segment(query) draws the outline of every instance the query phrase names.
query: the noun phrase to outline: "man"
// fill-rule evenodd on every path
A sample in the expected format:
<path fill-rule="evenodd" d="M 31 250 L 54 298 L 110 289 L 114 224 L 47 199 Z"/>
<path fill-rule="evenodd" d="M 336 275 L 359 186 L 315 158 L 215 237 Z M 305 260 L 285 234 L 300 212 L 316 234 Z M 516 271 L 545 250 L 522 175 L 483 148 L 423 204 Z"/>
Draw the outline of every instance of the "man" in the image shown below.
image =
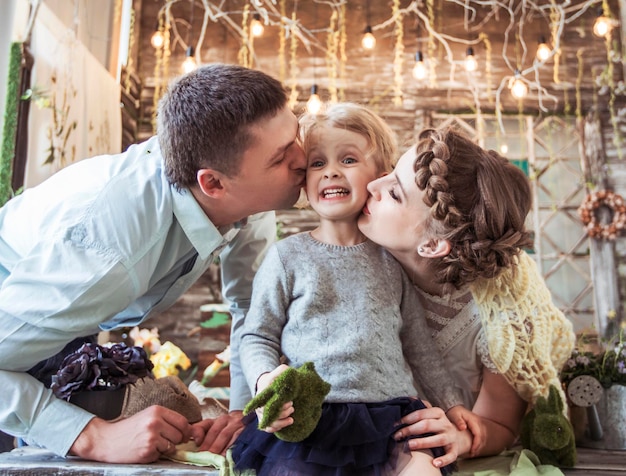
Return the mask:
<path fill-rule="evenodd" d="M 0 211 L 0 387 L 0 430 L 62 455 L 72 454 L 95 461 L 126 463 L 150 462 L 192 437 L 210 452 L 223 452 L 241 430 L 241 410 L 248 396 L 236 392 L 229 415 L 191 426 L 182 415 L 157 405 L 121 421 L 106 421 L 56 397 L 32 373 L 69 343 L 107 329 L 134 326 L 173 304 L 203 273 L 218 256 L 221 261 L 224 297 L 230 302 L 233 319 L 231 377 L 234 388 L 245 388 L 237 353 L 237 333 L 249 302 L 252 278 L 276 232 L 273 210 L 291 206 L 297 200 L 304 178 L 306 159 L 296 139 L 299 122 L 287 106 L 287 96 L 280 83 L 263 73 L 237 66 L 216 64 L 203 67 L 175 81 L 159 104 L 157 136 L 117 156 L 103 156 L 85 160 L 61 170 L 45 182 L 12 199 Z"/>

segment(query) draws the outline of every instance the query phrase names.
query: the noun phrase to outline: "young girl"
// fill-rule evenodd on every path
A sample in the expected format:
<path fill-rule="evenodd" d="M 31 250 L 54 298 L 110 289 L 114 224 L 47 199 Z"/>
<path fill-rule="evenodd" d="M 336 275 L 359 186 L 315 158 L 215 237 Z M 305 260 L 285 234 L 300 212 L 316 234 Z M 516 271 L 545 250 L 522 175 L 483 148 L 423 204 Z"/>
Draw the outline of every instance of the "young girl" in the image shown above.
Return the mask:
<path fill-rule="evenodd" d="M 281 355 L 289 366 L 298 367 L 311 360 L 321 377 L 331 385 L 318 426 L 303 442 L 295 443 L 282 441 L 269 432 L 257 430 L 257 417 L 249 422 L 232 449 L 237 469 L 255 469 L 258 475 L 321 475 L 442 474 L 433 464 L 433 453 L 426 451 L 408 452 L 405 442 L 394 442 L 393 435 L 401 416 L 425 406 L 417 397 L 414 381 L 418 381 L 428 400 L 459 417 L 463 412 L 460 395 L 454 386 L 429 335 L 416 292 L 406 275 L 391 255 L 364 237 L 357 227 L 357 220 L 367 200 L 369 182 L 390 172 L 396 149 L 394 135 L 381 118 L 365 108 L 354 104 L 342 103 L 330 107 L 324 115 L 305 117 L 300 121 L 307 161 L 306 194 L 311 207 L 319 214 L 320 224 L 314 231 L 294 235 L 275 244 L 269 251 L 255 277 L 251 305 L 244 324 L 240 346 L 242 368 L 253 393 L 263 390 L 286 366 L 279 367 Z"/>
<path fill-rule="evenodd" d="M 393 173 L 378 179 L 368 186 L 371 196 L 359 220 L 359 228 L 368 238 L 385 247 L 401 263 L 418 289 L 431 331 L 457 386 L 462 389 L 465 405 L 481 418 L 482 444 L 477 452 L 471 452 L 472 436 L 467 430 L 446 432 L 445 441 L 457 441 L 462 455 L 476 456 L 495 455 L 513 444 L 519 435 L 521 421 L 529 404 L 533 404 L 539 396 L 547 396 L 550 384 L 560 390 L 559 371 L 571 352 L 575 338 L 571 323 L 553 303 L 549 291 L 534 262 L 523 249 L 532 244 L 524 224 L 531 205 L 531 186 L 523 172 L 494 151 L 487 151 L 459 132 L 448 128 L 424 131 L 415 145 L 401 157 Z M 409 425 L 398 432 L 397 437 L 402 439 L 416 432 L 433 412 L 429 409 L 411 414 L 401 420 Z M 411 449 L 426 448 L 434 444 L 426 438 L 408 442 Z"/>

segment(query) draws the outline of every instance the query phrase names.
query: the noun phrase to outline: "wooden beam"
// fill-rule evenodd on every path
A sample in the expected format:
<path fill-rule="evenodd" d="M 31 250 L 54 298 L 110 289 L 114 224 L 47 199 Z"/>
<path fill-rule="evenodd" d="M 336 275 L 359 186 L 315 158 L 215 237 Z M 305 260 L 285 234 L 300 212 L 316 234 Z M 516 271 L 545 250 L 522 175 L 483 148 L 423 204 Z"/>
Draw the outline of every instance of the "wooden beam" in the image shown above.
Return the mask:
<path fill-rule="evenodd" d="M 619 310 L 619 294 L 614 241 L 593 238 L 589 238 L 592 283 L 594 287 L 595 313 L 595 324 L 598 333 L 601 337 L 610 338 L 614 332 L 610 325 L 609 316 Z M 609 182 L 605 166 L 606 160 L 603 143 L 601 123 L 599 119 L 590 115 L 579 124 L 582 128 L 581 139 L 581 150 L 582 166 L 587 184 L 595 184 L 598 190 L 604 190 L 609 188 Z M 602 209 L 597 211 L 600 223 L 607 223 L 611 218 L 610 210 Z"/>

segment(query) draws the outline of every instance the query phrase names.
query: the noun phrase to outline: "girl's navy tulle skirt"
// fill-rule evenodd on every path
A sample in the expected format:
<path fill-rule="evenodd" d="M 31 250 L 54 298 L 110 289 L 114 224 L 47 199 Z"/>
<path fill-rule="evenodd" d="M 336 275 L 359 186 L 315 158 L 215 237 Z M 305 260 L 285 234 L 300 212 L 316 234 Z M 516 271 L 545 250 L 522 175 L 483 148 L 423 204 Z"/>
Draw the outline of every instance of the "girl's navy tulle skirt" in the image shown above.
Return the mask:
<path fill-rule="evenodd" d="M 380 403 L 323 403 L 321 419 L 312 434 L 303 441 L 295 443 L 281 440 L 273 434 L 257 429 L 258 421 L 254 412 L 246 417 L 246 426 L 232 448 L 232 455 L 237 470 L 254 469 L 258 476 L 294 476 L 298 475 L 341 476 L 353 475 L 364 476 L 386 476 L 398 474 L 411 458 L 407 443 L 393 440 L 393 434 L 404 425 L 397 424 L 404 415 L 426 407 L 420 399 L 398 398 Z M 442 447 L 431 449 L 434 457 L 442 456 L 445 452 Z M 452 474 L 453 464 L 441 469 L 443 475 Z"/>

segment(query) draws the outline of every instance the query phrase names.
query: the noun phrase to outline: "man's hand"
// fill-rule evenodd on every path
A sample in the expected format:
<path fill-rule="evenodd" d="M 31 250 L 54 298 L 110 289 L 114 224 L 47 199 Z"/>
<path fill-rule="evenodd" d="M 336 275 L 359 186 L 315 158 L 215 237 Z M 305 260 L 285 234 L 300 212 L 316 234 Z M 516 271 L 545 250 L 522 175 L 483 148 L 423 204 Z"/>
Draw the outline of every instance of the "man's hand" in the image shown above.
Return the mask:
<path fill-rule="evenodd" d="M 215 419 L 206 419 L 191 426 L 191 436 L 198 447 L 198 451 L 208 451 L 215 454 L 225 454 L 227 449 L 231 446 L 242 431 L 244 427 L 242 420 L 243 415 L 243 411 L 231 411 L 230 413 L 221 416 Z"/>
<path fill-rule="evenodd" d="M 109 463 L 149 463 L 155 461 L 163 454 L 173 454 L 177 444 L 188 441 L 191 435 L 191 426 L 185 417 L 175 411 L 159 406 L 151 406 L 130 417 L 112 422 L 97 418 L 92 419 L 83 430 L 70 449 L 70 454 L 77 455 L 84 459 Z"/>

